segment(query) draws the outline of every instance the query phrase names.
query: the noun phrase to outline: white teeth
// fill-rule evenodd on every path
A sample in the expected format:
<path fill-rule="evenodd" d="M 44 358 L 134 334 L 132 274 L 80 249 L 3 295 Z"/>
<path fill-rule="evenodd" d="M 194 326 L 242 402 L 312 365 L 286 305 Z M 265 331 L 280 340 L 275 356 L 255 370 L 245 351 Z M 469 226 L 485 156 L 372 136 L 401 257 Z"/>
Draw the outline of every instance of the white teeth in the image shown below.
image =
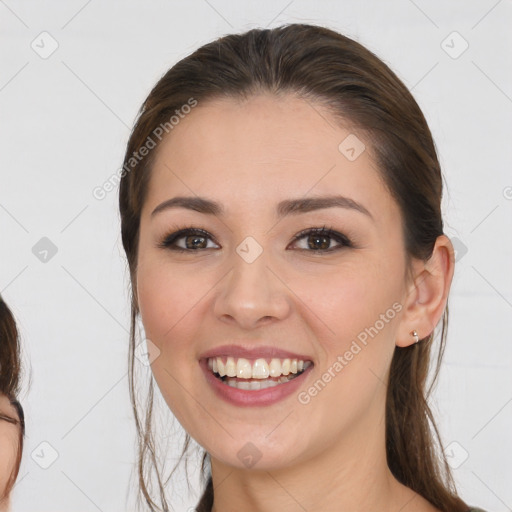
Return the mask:
<path fill-rule="evenodd" d="M 277 359 L 272 359 L 269 366 L 269 372 L 271 377 L 279 377 L 281 374 L 281 362 Z"/>
<path fill-rule="evenodd" d="M 260 358 L 253 361 L 243 358 L 236 358 L 228 356 L 225 363 L 221 357 L 208 358 L 208 366 L 214 373 L 218 373 L 220 377 L 236 377 L 240 379 L 265 379 L 272 377 L 286 376 L 290 374 L 296 374 L 303 371 L 313 363 L 308 361 L 286 358 L 282 360 L 277 358 L 272 358 L 268 364 L 265 358 Z"/>
<path fill-rule="evenodd" d="M 236 376 L 239 378 L 248 379 L 252 378 L 252 371 L 251 364 L 248 360 L 243 358 L 239 358 L 236 365 Z"/>
<path fill-rule="evenodd" d="M 249 382 L 249 389 L 252 390 L 256 390 L 261 389 L 261 382 L 253 380 Z"/>
<path fill-rule="evenodd" d="M 276 386 L 282 383 L 290 381 L 290 377 L 283 376 L 278 380 L 267 379 L 269 380 L 257 380 L 249 381 L 239 380 L 235 378 L 229 378 L 224 381 L 224 384 L 240 389 L 245 390 L 258 390 Z"/>
<path fill-rule="evenodd" d="M 225 375 L 230 376 L 228 377 L 233 377 L 237 376 L 237 367 L 235 361 L 233 357 L 228 357 L 227 360 L 225 367 Z M 221 376 L 224 374 L 220 374 Z M 219 359 L 221 358 L 216 358 Z"/>
<path fill-rule="evenodd" d="M 252 378 L 262 379 L 266 379 L 269 375 L 269 366 L 265 360 L 263 359 L 257 359 L 254 363 L 252 370 Z"/>
<path fill-rule="evenodd" d="M 216 361 L 218 370 L 216 370 L 220 373 L 225 374 L 225 366 L 221 359 L 217 359 Z"/>

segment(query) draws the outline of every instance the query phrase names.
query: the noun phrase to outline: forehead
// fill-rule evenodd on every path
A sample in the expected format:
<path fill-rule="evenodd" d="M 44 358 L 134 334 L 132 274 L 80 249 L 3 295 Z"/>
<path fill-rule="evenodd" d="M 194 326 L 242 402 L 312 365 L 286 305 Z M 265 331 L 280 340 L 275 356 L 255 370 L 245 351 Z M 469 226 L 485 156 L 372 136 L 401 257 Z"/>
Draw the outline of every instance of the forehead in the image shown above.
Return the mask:
<path fill-rule="evenodd" d="M 362 136 L 341 125 L 322 106 L 290 95 L 279 97 L 261 94 L 245 100 L 223 99 L 200 103 L 160 143 L 153 167 L 145 210 L 176 195 L 189 195 L 209 196 L 226 205 L 227 213 L 251 205 L 253 211 L 265 208 L 269 201 L 276 203 L 283 199 L 303 197 L 310 195 L 342 194 L 364 204 L 375 218 L 385 210 L 392 215 L 398 214 L 393 201 L 383 183 L 372 154 L 372 148 Z"/>

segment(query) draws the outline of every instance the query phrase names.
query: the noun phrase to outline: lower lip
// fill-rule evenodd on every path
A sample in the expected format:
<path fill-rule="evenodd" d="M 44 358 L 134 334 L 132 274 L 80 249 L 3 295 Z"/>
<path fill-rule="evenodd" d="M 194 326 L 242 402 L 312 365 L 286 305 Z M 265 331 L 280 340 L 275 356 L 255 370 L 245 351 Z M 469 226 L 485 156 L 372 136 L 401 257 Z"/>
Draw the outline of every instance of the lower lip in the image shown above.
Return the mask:
<path fill-rule="evenodd" d="M 207 381 L 212 387 L 215 393 L 221 398 L 229 403 L 240 407 L 257 406 L 268 406 L 280 401 L 292 394 L 303 384 L 306 377 L 313 367 L 313 363 L 298 376 L 287 382 L 279 384 L 275 386 L 259 390 L 242 390 L 228 385 L 215 376 L 208 366 L 207 359 L 200 360 L 200 365 L 205 375 Z"/>

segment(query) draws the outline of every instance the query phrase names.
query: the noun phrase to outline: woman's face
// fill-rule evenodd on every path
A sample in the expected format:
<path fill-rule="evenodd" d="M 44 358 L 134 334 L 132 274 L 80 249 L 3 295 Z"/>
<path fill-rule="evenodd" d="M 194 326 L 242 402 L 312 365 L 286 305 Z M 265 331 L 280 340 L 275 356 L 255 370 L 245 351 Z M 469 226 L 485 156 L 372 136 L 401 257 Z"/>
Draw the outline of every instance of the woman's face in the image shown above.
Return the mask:
<path fill-rule="evenodd" d="M 240 469 L 253 464 L 264 470 L 307 461 L 325 451 L 349 453 L 348 447 L 382 443 L 386 380 L 407 295 L 405 276 L 405 254 L 400 211 L 382 182 L 369 151 L 350 131 L 342 128 L 319 106 L 291 96 L 278 99 L 268 94 L 241 101 L 226 99 L 200 104 L 175 127 L 159 148 L 141 218 L 136 285 L 138 302 L 149 345 L 152 370 L 166 403 L 189 434 L 217 460 Z M 227 344 L 255 350 L 251 363 L 260 356 L 271 362 L 271 354 L 257 351 L 264 346 L 290 352 L 314 363 L 300 378 L 261 391 L 236 389 L 214 379 L 203 355 Z M 215 214 L 176 206 L 153 211 L 161 204 L 178 196 L 217 202 L 224 212 Z M 280 202 L 339 196 L 350 199 L 332 207 L 277 209 Z M 302 230 L 326 226 L 350 241 L 312 234 L 293 240 Z M 204 230 L 208 234 L 183 236 L 165 246 L 167 235 L 188 227 Z M 226 364 L 230 349 L 220 351 Z M 233 350 L 235 365 L 240 354 Z M 173 248 L 189 248 L 181 253 Z"/>
<path fill-rule="evenodd" d="M 19 435 L 19 426 L 1 418 L 4 416 L 11 418 L 18 419 L 18 414 L 14 406 L 12 406 L 7 396 L 0 394 L 0 511 L 7 510 L 8 498 L 2 501 L 9 480 L 15 467 L 18 453 Z"/>

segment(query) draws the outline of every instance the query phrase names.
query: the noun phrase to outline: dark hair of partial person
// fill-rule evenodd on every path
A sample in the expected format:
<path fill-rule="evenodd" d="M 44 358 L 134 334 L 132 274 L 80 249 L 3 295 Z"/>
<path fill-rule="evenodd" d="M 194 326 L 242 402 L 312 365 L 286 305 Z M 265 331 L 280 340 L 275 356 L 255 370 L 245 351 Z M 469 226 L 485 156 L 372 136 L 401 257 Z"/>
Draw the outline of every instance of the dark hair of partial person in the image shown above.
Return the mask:
<path fill-rule="evenodd" d="M 144 414 L 138 411 L 134 363 L 136 340 L 135 327 L 139 311 L 136 296 L 136 276 L 140 218 L 159 141 L 152 135 L 155 128 L 169 122 L 169 118 L 192 98 L 200 105 L 219 98 L 246 99 L 258 94 L 293 95 L 328 111 L 341 127 L 350 129 L 371 149 L 384 182 L 400 209 L 409 273 L 412 258 L 428 261 L 438 237 L 444 233 L 441 209 L 442 175 L 435 145 L 424 115 L 409 90 L 391 69 L 371 51 L 354 40 L 328 28 L 304 24 L 289 24 L 272 29 L 252 29 L 242 34 L 229 34 L 206 44 L 178 62 L 160 78 L 141 107 L 127 145 L 123 168 L 119 193 L 122 243 L 126 253 L 132 286 L 129 367 L 130 394 L 138 436 L 138 471 L 140 494 L 151 510 L 169 510 L 165 486 L 189 447 L 190 437 L 187 433 L 180 459 L 165 482 L 158 466 L 152 422 L 153 408 L 153 380 L 148 385 L 148 401 Z M 466 511 L 468 507 L 458 496 L 450 469 L 444 454 L 440 437 L 428 400 L 439 371 L 446 342 L 448 305 L 437 327 L 441 327 L 441 334 L 435 333 L 408 347 L 396 347 L 391 364 L 387 391 L 385 433 L 388 466 L 397 480 L 421 495 L 441 511 L 450 512 Z M 204 491 L 197 507 L 198 512 L 211 511 L 213 493 L 208 452 L 203 453 L 201 468 Z M 149 138 L 156 141 L 157 147 L 135 164 L 133 157 Z M 160 504 L 150 488 L 151 475 L 156 476 Z M 435 355 L 433 371 L 429 372 L 432 351 Z"/>
<path fill-rule="evenodd" d="M 0 421 L 5 421 L 19 426 L 19 434 L 16 461 L 6 486 L 6 489 L 0 497 L 0 500 L 8 496 L 12 489 L 17 478 L 21 464 L 23 449 L 23 443 L 25 435 L 25 421 L 23 408 L 17 398 L 20 390 L 21 369 L 20 346 L 18 332 L 15 320 L 9 308 L 0 295 L 0 393 L 6 396 L 14 407 L 16 411 L 16 416 L 9 415 L 0 413 Z"/>

